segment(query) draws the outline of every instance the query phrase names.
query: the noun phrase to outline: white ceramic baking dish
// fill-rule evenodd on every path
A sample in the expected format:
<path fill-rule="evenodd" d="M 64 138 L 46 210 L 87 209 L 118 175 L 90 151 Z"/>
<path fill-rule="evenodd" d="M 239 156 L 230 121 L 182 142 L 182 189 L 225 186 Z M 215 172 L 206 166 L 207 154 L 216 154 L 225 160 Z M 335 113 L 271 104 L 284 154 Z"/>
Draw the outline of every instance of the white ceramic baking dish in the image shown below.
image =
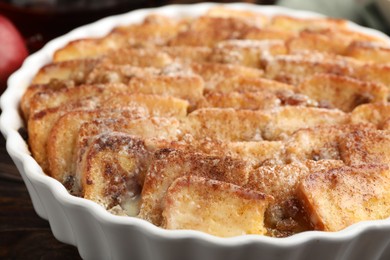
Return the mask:
<path fill-rule="evenodd" d="M 59 182 L 45 175 L 39 165 L 31 156 L 26 143 L 18 131 L 24 124 L 19 112 L 19 101 L 33 76 L 41 66 L 51 61 L 53 52 L 71 40 L 86 37 L 96 37 L 104 35 L 117 25 L 140 22 L 148 13 L 155 12 L 170 16 L 199 16 L 215 4 L 204 3 L 193 5 L 175 5 L 152 9 L 138 10 L 126 14 L 110 17 L 79 28 L 50 42 L 41 50 L 27 58 L 22 67 L 9 78 L 7 90 L 1 98 L 1 107 L 3 112 L 0 119 L 1 130 L 6 139 L 7 150 L 18 168 L 28 189 L 35 209 L 38 215 L 48 220 L 54 235 L 58 240 L 76 246 L 84 259 L 161 259 L 166 260 L 181 259 L 222 259 L 226 260 L 241 259 L 287 259 L 291 260 L 300 259 L 354 259 L 390 259 L 390 220 L 371 221 L 358 223 L 339 232 L 332 233 L 311 231 L 284 238 L 274 238 L 263 236 L 251 235 L 229 238 L 221 238 L 195 231 L 170 231 L 159 228 L 145 221 L 132 217 L 125 217 L 112 215 L 96 203 L 70 195 Z M 292 10 L 271 6 L 259 6 L 247 4 L 231 4 L 230 7 L 255 11 L 268 15 L 283 14 L 299 17 L 318 17 L 318 14 Z M 357 26 L 351 23 L 350 27 L 355 30 L 385 38 L 387 37 L 379 32 Z"/>

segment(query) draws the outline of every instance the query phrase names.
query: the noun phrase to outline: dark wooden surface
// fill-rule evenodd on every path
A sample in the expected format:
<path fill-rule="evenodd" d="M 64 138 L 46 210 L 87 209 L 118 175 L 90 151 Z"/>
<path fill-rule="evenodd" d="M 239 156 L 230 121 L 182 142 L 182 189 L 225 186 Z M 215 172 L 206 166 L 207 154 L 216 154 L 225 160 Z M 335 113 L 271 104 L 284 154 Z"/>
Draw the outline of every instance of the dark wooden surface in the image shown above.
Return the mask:
<path fill-rule="evenodd" d="M 52 234 L 50 227 L 47 221 L 40 218 L 34 211 L 28 192 L 20 175 L 11 159 L 6 152 L 4 139 L 2 135 L 0 138 L 0 259 L 81 259 L 76 247 L 64 244 L 56 240 Z"/>

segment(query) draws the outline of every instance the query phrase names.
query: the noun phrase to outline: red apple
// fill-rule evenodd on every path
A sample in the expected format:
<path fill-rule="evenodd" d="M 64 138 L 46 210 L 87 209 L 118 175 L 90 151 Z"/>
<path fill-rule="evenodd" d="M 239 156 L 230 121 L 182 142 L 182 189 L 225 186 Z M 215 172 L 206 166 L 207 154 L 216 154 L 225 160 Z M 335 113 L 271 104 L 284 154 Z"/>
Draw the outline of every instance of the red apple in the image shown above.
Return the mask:
<path fill-rule="evenodd" d="M 6 87 L 6 82 L 10 74 L 20 67 L 23 61 L 27 56 L 28 52 L 23 39 L 18 31 L 12 23 L 5 17 L 0 15 L 0 86 L 1 90 Z"/>

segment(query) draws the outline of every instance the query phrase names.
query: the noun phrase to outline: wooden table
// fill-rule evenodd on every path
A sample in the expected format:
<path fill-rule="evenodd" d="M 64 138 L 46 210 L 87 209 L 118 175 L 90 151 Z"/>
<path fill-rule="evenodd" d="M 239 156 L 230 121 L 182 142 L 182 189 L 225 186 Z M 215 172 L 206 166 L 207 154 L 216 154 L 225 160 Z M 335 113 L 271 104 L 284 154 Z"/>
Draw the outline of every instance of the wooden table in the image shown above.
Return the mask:
<path fill-rule="evenodd" d="M 56 240 L 53 236 L 48 222 L 42 219 L 35 213 L 27 190 L 16 167 L 6 151 L 4 138 L 1 135 L 0 140 L 0 259 L 81 259 L 76 247 L 64 244 Z"/>

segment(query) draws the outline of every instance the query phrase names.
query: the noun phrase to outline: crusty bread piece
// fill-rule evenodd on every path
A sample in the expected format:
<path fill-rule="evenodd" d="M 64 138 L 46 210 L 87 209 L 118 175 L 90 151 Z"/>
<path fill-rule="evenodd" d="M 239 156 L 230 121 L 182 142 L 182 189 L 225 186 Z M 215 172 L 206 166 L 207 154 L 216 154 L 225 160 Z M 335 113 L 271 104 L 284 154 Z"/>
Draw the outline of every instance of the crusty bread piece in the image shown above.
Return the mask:
<path fill-rule="evenodd" d="M 301 53 L 297 53 L 285 55 L 279 55 L 265 59 L 263 61 L 265 73 L 265 77 L 296 85 L 298 85 L 303 82 L 306 78 L 318 73 L 328 73 L 347 76 L 361 80 L 385 85 L 386 87 L 390 87 L 390 66 L 388 65 L 368 64 L 348 57 L 333 55 L 317 52 L 303 52 Z"/>
<path fill-rule="evenodd" d="M 141 76 L 146 77 L 158 74 L 160 70 L 152 68 L 142 68 L 131 66 L 118 66 L 118 72 L 114 69 L 110 68 L 114 65 L 95 66 L 86 72 L 83 68 L 83 60 L 76 60 L 74 61 L 66 61 L 64 62 L 51 64 L 44 67 L 39 73 L 43 74 L 39 77 L 49 80 L 47 84 L 33 84 L 28 87 L 22 98 L 21 103 L 22 112 L 25 116 L 29 114 L 31 100 L 33 99 L 34 95 L 40 92 L 55 92 L 60 90 L 64 91 L 67 89 L 90 82 L 108 83 L 112 81 L 120 82 L 119 77 L 126 77 Z M 61 75 L 56 74 L 58 70 L 61 70 Z M 106 72 L 113 70 L 117 74 Z M 116 79 L 114 81 L 110 78 Z"/>
<path fill-rule="evenodd" d="M 220 108 L 246 109 L 255 110 L 268 109 L 280 106 L 282 103 L 280 99 L 277 94 L 266 92 L 268 91 L 246 92 L 234 92 L 226 93 L 211 91 L 213 92 L 206 93 L 202 102 L 198 103 L 197 108 L 211 107 Z"/>
<path fill-rule="evenodd" d="M 377 83 L 382 84 L 388 88 L 390 88 L 390 65 L 388 64 L 373 64 L 367 63 L 363 66 L 361 66 L 356 68 L 354 73 L 351 73 L 347 74 L 347 76 L 356 78 L 360 80 Z"/>
<path fill-rule="evenodd" d="M 357 130 L 350 133 L 340 138 L 339 142 L 339 146 L 341 158 L 347 165 L 378 164 L 383 164 L 390 165 L 390 152 L 389 148 L 390 144 L 390 132 L 386 131 L 371 129 L 365 129 L 363 130 Z"/>
<path fill-rule="evenodd" d="M 136 67 L 149 67 L 162 68 L 168 65 L 174 61 L 172 57 L 158 48 L 143 48 L 131 47 L 129 48 L 121 48 L 117 50 L 113 50 L 106 53 L 100 60 L 100 65 L 104 65 L 108 64 L 115 65 L 128 65 Z"/>
<path fill-rule="evenodd" d="M 374 124 L 378 129 L 388 129 L 390 130 L 388 122 L 390 118 L 390 105 L 387 103 L 383 104 L 365 104 L 357 107 L 352 111 L 351 116 L 351 121 L 353 124 L 364 123 L 362 124 L 370 123 Z"/>
<path fill-rule="evenodd" d="M 299 187 L 299 196 L 307 211 L 310 216 L 311 223 L 315 229 L 329 231 L 339 231 L 357 222 L 366 220 L 383 219 L 390 216 L 390 172 L 388 166 L 381 166 L 368 164 L 357 167 L 344 167 L 323 172 L 319 171 L 311 174 L 302 181 Z"/>
<path fill-rule="evenodd" d="M 354 41 L 349 45 L 344 54 L 345 55 L 362 61 L 371 62 L 382 64 L 386 64 L 390 63 L 390 48 L 388 44 L 383 44 L 374 42 L 364 41 Z"/>
<path fill-rule="evenodd" d="M 297 33 L 295 32 L 281 29 L 277 29 L 265 27 L 261 27 L 263 28 L 249 28 L 243 36 L 242 39 L 253 40 L 279 40 L 286 41 L 291 38 L 295 36 Z"/>
<path fill-rule="evenodd" d="M 33 116 L 35 114 L 46 109 L 54 108 L 63 105 L 89 99 L 97 103 L 102 101 L 108 98 L 113 95 L 123 94 L 127 92 L 127 86 L 123 84 L 109 84 L 105 85 L 84 85 L 77 87 L 63 88 L 56 91 L 49 90 L 43 91 L 37 93 L 31 98 L 30 103 L 30 110 L 28 114 Z"/>
<path fill-rule="evenodd" d="M 238 75 L 240 76 L 235 76 L 223 79 L 211 89 L 212 88 L 207 88 L 218 92 L 228 93 L 233 92 L 249 92 L 266 91 L 274 93 L 286 92 L 291 93 L 293 92 L 295 87 L 291 85 L 286 84 L 276 81 L 268 79 L 262 78 L 260 76 L 252 75 Z"/>
<path fill-rule="evenodd" d="M 107 52 L 100 60 L 100 64 L 123 65 L 129 65 L 139 67 L 148 67 L 163 68 L 175 62 L 181 63 L 198 62 L 204 62 L 208 60 L 212 49 L 205 47 L 174 46 L 156 46 L 154 47 L 129 47 Z"/>
<path fill-rule="evenodd" d="M 100 60 L 96 59 L 83 59 L 79 60 L 72 60 L 56 63 L 51 63 L 44 66 L 39 71 L 32 80 L 32 84 L 48 84 L 52 79 L 63 80 L 70 80 L 81 83 L 85 82 L 86 77 L 92 70 L 96 65 L 100 63 Z"/>
<path fill-rule="evenodd" d="M 149 94 L 155 94 L 167 96 L 171 96 L 181 98 L 187 100 L 194 105 L 203 96 L 204 83 L 202 78 L 196 75 L 184 75 L 178 74 L 176 75 L 164 75 L 145 78 L 141 77 L 134 77 L 129 80 L 128 85 L 132 92 L 138 93 L 147 92 L 151 92 Z"/>
<path fill-rule="evenodd" d="M 284 156 L 287 162 L 298 162 L 304 160 L 312 160 L 316 161 L 321 160 L 341 160 L 340 149 L 340 140 L 344 138 L 345 135 L 358 130 L 370 129 L 374 129 L 374 126 L 370 124 L 364 124 L 352 125 L 344 124 L 346 125 L 326 126 L 322 126 L 299 130 L 292 134 L 285 143 L 285 147 L 286 147 Z"/>
<path fill-rule="evenodd" d="M 47 138 L 51 131 L 52 127 L 58 119 L 63 115 L 70 111 L 78 109 L 92 109 L 96 108 L 96 104 L 94 102 L 90 102 L 85 102 L 68 104 L 61 107 L 53 108 L 46 109 L 40 112 L 35 114 L 27 121 L 28 141 L 29 147 L 31 152 L 35 159 L 42 168 L 44 172 L 48 172 L 49 169 L 48 166 L 46 148 L 47 142 Z"/>
<path fill-rule="evenodd" d="M 246 32 L 252 28 L 257 28 L 258 26 L 247 22 L 243 19 L 232 17 L 201 16 L 193 21 L 190 25 L 188 29 L 177 34 L 177 36 L 170 40 L 169 45 L 172 46 L 179 46 L 183 45 L 190 46 L 201 46 L 212 47 L 216 44 L 221 41 L 232 39 L 239 39 L 243 37 L 246 33 Z"/>
<path fill-rule="evenodd" d="M 306 53 L 297 53 L 285 55 L 280 55 L 263 59 L 265 73 L 265 77 L 294 85 L 298 85 L 311 76 L 318 73 L 330 73 L 346 75 L 348 70 L 347 64 L 352 61 L 337 56 L 337 61 L 335 56 L 326 55 L 322 53 L 304 52 Z"/>
<path fill-rule="evenodd" d="M 34 96 L 38 93 L 41 92 L 53 92 L 62 89 L 74 87 L 75 85 L 73 81 L 63 80 L 53 80 L 46 84 L 37 84 L 39 85 L 34 84 L 29 86 L 26 90 L 21 99 L 20 104 L 21 111 L 25 120 L 27 121 L 29 119 L 30 115 L 30 106 Z"/>
<path fill-rule="evenodd" d="M 83 123 L 97 118 L 114 120 L 116 118 L 120 118 L 130 120 L 148 116 L 150 111 L 136 107 L 127 109 L 123 107 L 120 109 L 105 109 L 83 110 L 70 111 L 58 119 L 53 126 L 47 138 L 47 145 L 46 149 L 49 168 L 48 174 L 62 183 L 68 188 L 72 190 L 72 179 L 75 174 L 75 166 L 74 162 L 76 158 L 76 146 L 78 130 Z"/>
<path fill-rule="evenodd" d="M 190 113 L 183 123 L 182 128 L 184 132 L 189 133 L 194 136 L 194 139 L 205 138 L 230 141 L 260 141 L 264 139 L 262 135 L 267 123 L 271 120 L 270 115 L 269 115 L 262 111 L 241 110 L 210 108 L 203 108 Z"/>
<path fill-rule="evenodd" d="M 347 123 L 349 118 L 347 114 L 337 110 L 331 110 L 316 108 L 295 106 L 287 106 L 273 109 L 266 112 L 270 119 L 265 128 L 262 135 L 264 140 L 285 140 L 293 133 L 298 130 L 304 128 L 309 128 L 318 126 L 322 126 L 343 125 Z M 305 117 L 301 117 L 304 113 Z"/>
<path fill-rule="evenodd" d="M 305 50 L 325 52 L 330 53 L 342 55 L 346 53 L 348 46 L 354 41 L 365 41 L 376 42 L 380 43 L 384 40 L 376 37 L 342 28 L 325 28 L 321 30 L 315 30 L 313 31 L 309 30 L 301 31 L 298 35 L 287 40 L 286 44 L 289 52 L 305 51 Z"/>
<path fill-rule="evenodd" d="M 83 99 L 89 99 L 94 100 L 93 93 L 100 92 L 104 92 L 102 86 L 92 86 L 86 85 L 80 89 L 76 89 L 73 83 L 66 81 L 59 81 L 55 80 L 47 84 L 39 85 L 32 85 L 28 87 L 25 93 L 22 98 L 21 103 L 21 109 L 24 117 L 27 121 L 32 115 L 44 109 L 56 107 L 60 105 L 68 102 L 68 99 L 72 99 L 73 102 L 79 101 Z M 118 90 L 122 89 L 126 86 L 119 84 L 112 84 L 111 87 Z"/>
<path fill-rule="evenodd" d="M 188 101 L 181 99 L 169 96 L 152 95 L 144 94 L 127 94 L 123 95 L 114 95 L 108 98 L 104 102 L 99 105 L 101 109 L 110 108 L 116 108 L 131 107 L 149 111 L 149 114 L 156 116 L 163 117 L 185 117 L 187 114 L 189 109 L 189 105 Z"/>
<path fill-rule="evenodd" d="M 186 21 L 179 21 L 166 17 L 155 15 L 146 18 L 144 22 L 140 24 L 135 24 L 127 26 L 118 27 L 106 36 L 99 38 L 82 39 L 73 41 L 69 43 L 64 47 L 56 51 L 54 54 L 53 60 L 56 62 L 67 60 L 99 57 L 111 50 L 125 47 L 134 46 L 163 45 L 185 27 Z"/>
<path fill-rule="evenodd" d="M 79 144 L 83 144 L 85 140 L 102 133 L 111 132 L 119 132 L 141 137 L 144 138 L 157 139 L 161 139 L 169 141 L 176 141 L 183 134 L 180 130 L 180 121 L 174 117 L 141 117 L 137 119 L 121 118 L 115 118 L 109 119 L 101 118 L 94 120 L 83 121 L 79 128 L 77 140 Z"/>
<path fill-rule="evenodd" d="M 243 66 L 229 64 L 207 63 L 193 63 L 189 66 L 192 72 L 201 76 L 205 82 L 205 89 L 209 89 L 211 90 L 220 82 L 232 78 L 236 77 L 259 78 L 263 75 L 263 71 L 259 69 L 250 68 Z"/>
<path fill-rule="evenodd" d="M 362 104 L 369 103 L 385 103 L 389 94 L 389 89 L 380 84 L 373 83 L 362 81 L 347 77 L 333 74 L 316 74 L 311 77 L 309 77 L 305 80 L 297 87 L 297 91 L 308 96 L 313 99 L 319 102 L 319 106 L 330 108 L 336 108 L 346 112 L 351 112 L 356 107 Z"/>
<path fill-rule="evenodd" d="M 241 110 L 210 108 L 199 109 L 191 113 L 185 118 L 186 122 L 183 126 L 183 131 L 190 133 L 196 138 L 208 137 L 214 139 L 237 141 L 283 140 L 296 131 L 302 128 L 307 128 L 316 126 L 335 125 L 341 125 L 347 123 L 348 116 L 340 111 L 314 108 L 286 106 L 264 111 L 260 110 L 259 111 Z M 305 114 L 304 119 L 301 114 Z"/>
<path fill-rule="evenodd" d="M 296 90 L 294 86 L 282 83 L 277 81 L 256 77 L 236 76 L 238 77 L 227 78 L 218 83 L 211 89 L 207 88 L 204 95 L 205 99 L 211 103 L 209 104 L 216 104 L 215 107 L 235 107 L 235 105 L 227 105 L 242 100 L 248 100 L 248 103 L 243 103 L 237 108 L 246 109 L 246 107 L 253 110 L 255 106 L 259 109 L 265 109 L 278 106 L 291 105 L 295 106 L 300 105 L 312 107 L 318 106 L 318 102 L 304 95 L 296 93 Z M 224 106 L 218 105 L 218 103 L 225 104 Z"/>
<path fill-rule="evenodd" d="M 338 136 L 339 136 L 351 128 L 347 125 L 343 126 L 339 126 L 317 127 L 299 130 L 291 136 L 286 143 L 286 155 L 287 161 L 292 162 L 300 161 L 305 159 L 318 161 L 319 160 L 328 160 L 332 159 L 336 160 L 341 158 L 340 157 L 337 140 Z"/>
<path fill-rule="evenodd" d="M 146 68 L 127 65 L 103 64 L 103 65 L 95 67 L 91 72 L 86 79 L 86 83 L 100 83 L 104 84 L 112 82 L 123 82 L 127 83 L 132 77 L 148 77 L 157 75 L 161 73 L 161 69 L 148 67 Z"/>
<path fill-rule="evenodd" d="M 118 82 L 123 83 L 127 85 L 127 91 L 131 93 L 136 93 L 153 94 L 167 96 L 171 96 L 188 100 L 193 106 L 201 99 L 203 95 L 204 83 L 202 78 L 196 75 L 188 75 L 179 74 L 175 75 L 158 75 L 146 77 L 140 77 L 134 76 L 130 78 L 121 78 Z M 88 81 L 92 84 L 100 83 L 98 78 L 97 83 L 92 80 Z M 106 73 L 110 73 L 110 72 L 106 70 Z M 111 82 L 116 82 L 111 79 Z"/>
<path fill-rule="evenodd" d="M 168 54 L 175 62 L 178 62 L 184 64 L 193 63 L 191 62 L 198 63 L 207 62 L 209 59 L 212 49 L 208 47 L 202 46 L 163 46 L 158 48 L 160 49 L 159 50 L 164 52 Z"/>
<path fill-rule="evenodd" d="M 296 163 L 291 164 L 266 166 L 259 167 L 250 171 L 247 181 L 242 185 L 245 187 L 272 195 L 275 199 L 274 203 L 280 203 L 285 200 L 294 197 L 295 193 L 296 186 L 298 185 L 300 179 L 308 174 L 308 168 L 302 164 Z"/>
<path fill-rule="evenodd" d="M 275 165 L 269 166 L 262 166 L 251 170 L 247 180 L 244 186 L 254 190 L 260 191 L 264 193 L 272 195 L 275 199 L 273 203 L 280 203 L 288 199 L 290 199 L 296 196 L 296 191 L 301 179 L 308 175 L 310 172 L 322 170 L 323 171 L 343 166 L 345 164 L 340 160 L 319 160 L 315 161 L 302 159 L 301 161 L 288 164 Z"/>
<path fill-rule="evenodd" d="M 221 145 L 220 152 L 214 152 L 217 142 L 216 140 L 215 143 L 211 142 L 207 142 L 210 147 L 207 151 L 205 145 L 202 144 L 202 148 L 201 152 L 208 154 L 215 155 L 222 155 L 229 156 L 233 158 L 237 158 L 245 160 L 246 162 L 254 165 L 273 164 L 283 164 L 284 162 L 283 152 L 285 148 L 283 142 L 279 141 L 255 141 L 233 142 L 226 142 L 225 141 L 226 145 Z"/>
<path fill-rule="evenodd" d="M 302 51 L 312 51 L 325 52 L 334 54 L 338 54 L 342 55 L 345 51 L 348 46 L 349 42 L 345 40 L 350 40 L 344 35 L 346 34 L 341 34 L 334 30 L 308 31 L 304 30 L 294 37 L 292 37 L 286 41 L 286 45 L 290 53 Z"/>
<path fill-rule="evenodd" d="M 342 28 L 346 28 L 347 24 L 345 20 L 340 19 L 326 18 L 298 18 L 289 16 L 281 15 L 277 15 L 272 17 L 270 23 L 266 28 L 276 29 L 284 31 L 299 32 L 305 30 L 309 30 L 313 31 L 326 29 L 331 28 L 336 28 L 340 29 Z"/>
<path fill-rule="evenodd" d="M 317 161 L 307 160 L 302 161 L 289 164 L 264 166 L 256 168 L 250 172 L 247 183 L 243 186 L 273 196 L 274 200 L 267 209 L 265 217 L 265 223 L 268 230 L 268 235 L 279 237 L 285 237 L 300 232 L 308 230 L 312 228 L 303 209 L 301 204 L 297 199 L 297 189 L 301 180 L 314 171 L 323 171 L 344 166 L 343 162 L 338 160 L 321 160 Z"/>
<path fill-rule="evenodd" d="M 140 190 L 139 176 L 144 173 L 147 169 L 146 165 L 149 158 L 148 152 L 143 141 L 126 134 L 112 132 L 114 133 L 103 134 L 97 137 L 91 144 L 86 154 L 85 159 L 80 166 L 75 178 L 75 184 L 80 183 L 82 188 L 82 196 L 98 203 L 106 208 L 110 208 L 123 202 L 123 200 L 130 199 L 138 195 Z"/>
<path fill-rule="evenodd" d="M 73 159 L 71 167 L 78 169 L 74 172 L 80 176 L 84 175 L 81 166 L 86 159 L 86 153 L 90 148 L 91 143 L 95 137 L 104 134 L 108 134 L 112 132 L 116 132 L 136 137 L 144 142 L 145 142 L 147 151 L 153 152 L 160 145 L 170 146 L 179 139 L 181 133 L 179 128 L 180 124 L 176 118 L 154 117 L 149 118 L 130 119 L 128 118 L 106 119 L 89 120 L 81 123 L 78 132 L 75 137 L 75 144 L 72 148 L 76 156 Z M 181 147 L 186 146 L 185 142 L 183 146 L 179 144 L 175 145 Z M 75 190 L 80 189 L 80 187 L 76 185 Z"/>
<path fill-rule="evenodd" d="M 187 176 L 178 179 L 170 186 L 165 197 L 163 215 L 164 218 L 163 227 L 169 229 L 189 229 L 203 231 L 213 235 L 224 237 L 228 237 L 249 234 L 265 234 L 267 230 L 264 226 L 264 213 L 272 197 L 228 183 L 195 176 Z"/>
<path fill-rule="evenodd" d="M 285 54 L 288 52 L 283 40 L 228 40 L 218 43 L 213 49 L 213 51 L 209 58 L 211 62 L 234 64 L 250 67 L 259 68 L 261 67 L 261 60 L 264 56 L 271 55 Z"/>
<path fill-rule="evenodd" d="M 250 165 L 239 159 L 234 159 L 230 157 L 212 156 L 196 153 L 165 149 L 158 152 L 155 156 L 155 160 L 153 160 L 145 179 L 144 185 L 142 190 L 140 212 L 139 217 L 147 220 L 157 225 L 162 225 L 162 211 L 164 207 L 162 202 L 167 190 L 174 180 L 181 176 L 192 175 L 202 176 L 207 178 L 236 184 L 245 183 L 249 173 Z"/>

